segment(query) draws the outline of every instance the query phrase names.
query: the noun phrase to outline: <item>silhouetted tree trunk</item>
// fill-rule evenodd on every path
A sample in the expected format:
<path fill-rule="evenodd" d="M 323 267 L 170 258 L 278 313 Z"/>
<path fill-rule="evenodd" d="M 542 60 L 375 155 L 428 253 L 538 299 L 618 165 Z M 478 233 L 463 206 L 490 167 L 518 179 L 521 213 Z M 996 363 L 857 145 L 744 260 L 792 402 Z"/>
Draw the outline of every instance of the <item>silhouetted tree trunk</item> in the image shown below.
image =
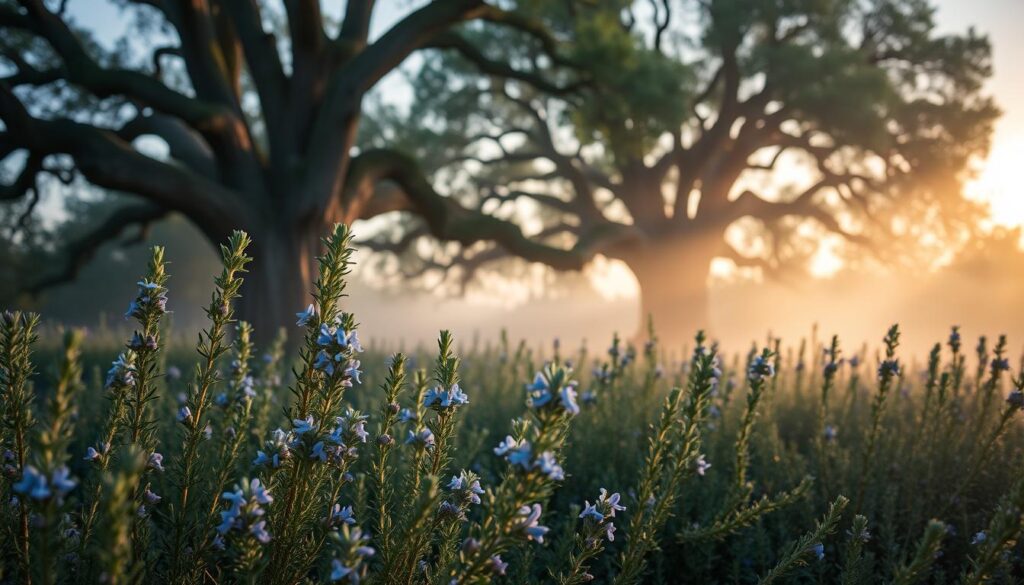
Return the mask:
<path fill-rule="evenodd" d="M 710 327 L 708 282 L 711 262 L 720 246 L 720 239 L 706 236 L 684 235 L 658 241 L 635 245 L 621 257 L 636 277 L 640 288 L 640 327 L 639 338 L 646 338 L 647 318 L 652 316 L 656 334 L 662 346 L 669 349 L 676 349 L 690 343 L 698 330 L 706 330 Z"/>
<path fill-rule="evenodd" d="M 266 343 L 275 336 L 278 329 L 284 327 L 288 333 L 289 345 L 294 347 L 298 340 L 297 330 L 293 327 L 296 313 L 304 309 L 312 301 L 311 290 L 317 273 L 316 256 L 319 252 L 318 234 L 326 233 L 320 230 L 314 232 L 312 228 L 305 234 L 298 229 L 287 234 L 278 229 L 270 229 L 253 234 L 252 263 L 250 272 L 246 276 L 238 311 L 239 318 L 259 324 L 259 328 L 255 333 L 260 343 Z"/>

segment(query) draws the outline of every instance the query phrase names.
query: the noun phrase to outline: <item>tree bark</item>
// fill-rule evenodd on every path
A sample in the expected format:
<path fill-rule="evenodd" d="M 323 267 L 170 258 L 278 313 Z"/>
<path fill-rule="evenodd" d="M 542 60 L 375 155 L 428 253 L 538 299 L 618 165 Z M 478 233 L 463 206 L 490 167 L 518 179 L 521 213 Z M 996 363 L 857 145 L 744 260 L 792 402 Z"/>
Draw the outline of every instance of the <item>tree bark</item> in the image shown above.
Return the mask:
<path fill-rule="evenodd" d="M 621 256 L 637 279 L 640 289 L 640 329 L 638 339 L 647 339 L 647 318 L 653 318 L 654 330 L 662 346 L 673 351 L 690 344 L 698 330 L 710 331 L 708 280 L 711 262 L 721 244 L 721 237 L 692 235 L 645 243 Z"/>
<path fill-rule="evenodd" d="M 246 275 L 237 312 L 238 318 L 254 324 L 254 342 L 265 348 L 276 335 L 278 330 L 284 326 L 288 334 L 288 345 L 294 348 L 299 341 L 298 333 L 295 327 L 296 313 L 302 311 L 313 300 L 312 291 L 317 272 L 316 257 L 320 252 L 320 238 L 328 232 L 326 226 L 313 226 L 306 228 L 297 228 L 286 233 L 282 229 L 262 230 L 252 234 L 253 243 L 250 255 L 254 258 L 250 270 Z"/>

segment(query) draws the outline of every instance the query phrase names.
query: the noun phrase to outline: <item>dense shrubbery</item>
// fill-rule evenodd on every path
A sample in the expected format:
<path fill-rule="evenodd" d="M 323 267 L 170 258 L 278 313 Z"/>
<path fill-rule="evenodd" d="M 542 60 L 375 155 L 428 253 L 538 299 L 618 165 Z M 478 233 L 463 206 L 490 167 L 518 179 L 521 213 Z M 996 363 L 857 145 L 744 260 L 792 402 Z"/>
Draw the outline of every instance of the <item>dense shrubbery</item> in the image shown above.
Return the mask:
<path fill-rule="evenodd" d="M 652 340 L 639 351 L 616 339 L 608 353 L 534 352 L 524 345 L 469 348 L 460 364 L 451 334 L 442 331 L 437 356 L 388 354 L 360 345 L 355 317 L 339 309 L 349 257 L 349 232 L 341 226 L 327 239 L 313 304 L 297 316 L 298 356 L 286 361 L 284 336 L 262 353 L 252 346 L 250 326 L 232 320 L 249 239 L 237 233 L 223 250 L 224 262 L 196 353 L 166 342 L 167 274 L 158 248 L 127 314 L 138 326 L 105 376 L 98 370 L 104 343 L 69 331 L 59 352 L 44 339 L 36 346 L 36 316 L 6 312 L 0 332 L 0 391 L 3 397 L 0 582 L 319 582 L 442 583 L 551 581 L 573 583 L 816 581 L 849 583 L 1010 581 L 1019 574 L 1024 482 L 1020 467 L 1022 433 L 1015 416 L 1024 404 L 1023 379 L 1012 380 L 1004 338 L 990 350 L 982 339 L 970 360 L 955 328 L 945 347 L 936 346 L 923 369 L 898 360 L 899 330 L 891 328 L 878 355 L 841 353 L 837 342 L 782 353 L 778 339 L 743 356 L 727 356 L 701 336 L 679 364 Z"/>

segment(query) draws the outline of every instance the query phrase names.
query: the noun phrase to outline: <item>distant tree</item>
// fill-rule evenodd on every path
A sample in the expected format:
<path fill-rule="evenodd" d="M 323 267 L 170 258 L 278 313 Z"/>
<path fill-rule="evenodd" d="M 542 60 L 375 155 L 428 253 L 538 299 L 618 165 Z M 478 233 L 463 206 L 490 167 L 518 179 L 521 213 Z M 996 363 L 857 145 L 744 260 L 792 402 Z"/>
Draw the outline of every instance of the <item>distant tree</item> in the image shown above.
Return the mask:
<path fill-rule="evenodd" d="M 394 193 L 374 193 L 375 180 L 390 173 L 393 165 L 374 154 L 362 155 L 354 148 L 365 94 L 412 53 L 432 45 L 438 37 L 463 21 L 478 20 L 517 30 L 520 44 L 552 47 L 550 34 L 525 15 L 477 0 L 438 0 L 415 7 L 384 33 L 371 40 L 369 31 L 376 4 L 373 0 L 349 0 L 337 26 L 328 21 L 318 0 L 285 0 L 283 15 L 257 0 L 118 0 L 135 32 L 113 45 L 76 26 L 66 15 L 67 2 L 36 0 L 0 0 L 0 120 L 0 159 L 13 174 L 0 188 L 0 200 L 37 202 L 46 184 L 69 192 L 88 184 L 133 195 L 133 203 L 119 207 L 78 239 L 66 243 L 68 260 L 26 286 L 34 289 L 72 278 L 95 248 L 135 225 L 143 225 L 179 211 L 212 242 L 221 243 L 234 228 L 246 229 L 253 236 L 257 260 L 249 277 L 241 313 L 265 333 L 294 319 L 293 313 L 305 304 L 319 240 L 332 222 L 350 222 L 395 208 Z M 450 204 L 435 194 L 412 203 L 429 215 Z M 141 137 L 157 137 L 165 145 L 166 155 L 143 148 Z M 459 238 L 459 221 L 449 221 L 439 235 Z"/>
<path fill-rule="evenodd" d="M 838 236 L 886 262 L 899 262 L 903 254 L 927 252 L 929 246 L 897 247 L 899 243 L 933 242 L 944 248 L 961 242 L 977 223 L 981 209 L 961 196 L 961 186 L 972 158 L 985 154 L 997 109 L 981 89 L 991 72 L 990 43 L 972 29 L 961 35 L 939 35 L 932 5 L 926 0 L 725 0 L 621 2 L 533 2 L 533 12 L 560 42 L 554 50 L 517 42 L 513 35 L 482 24 L 444 33 L 433 44 L 447 50 L 426 61 L 414 77 L 415 99 L 410 109 L 379 108 L 366 142 L 386 150 L 365 150 L 363 155 L 391 161 L 392 178 L 405 193 L 442 192 L 476 219 L 463 233 L 444 229 L 453 208 L 437 206 L 374 243 L 377 248 L 398 253 L 410 272 L 440 269 L 464 281 L 493 261 L 514 256 L 562 270 L 579 270 L 599 254 L 626 263 L 640 283 L 642 315 L 652 314 L 662 336 L 676 342 L 707 324 L 707 283 L 712 259 L 727 258 L 739 265 L 775 269 L 807 251 L 799 243 L 809 228 Z M 489 233 L 496 242 L 452 248 L 417 245 L 423 237 L 466 241 Z M 424 182 L 412 161 L 418 160 L 431 178 Z"/>

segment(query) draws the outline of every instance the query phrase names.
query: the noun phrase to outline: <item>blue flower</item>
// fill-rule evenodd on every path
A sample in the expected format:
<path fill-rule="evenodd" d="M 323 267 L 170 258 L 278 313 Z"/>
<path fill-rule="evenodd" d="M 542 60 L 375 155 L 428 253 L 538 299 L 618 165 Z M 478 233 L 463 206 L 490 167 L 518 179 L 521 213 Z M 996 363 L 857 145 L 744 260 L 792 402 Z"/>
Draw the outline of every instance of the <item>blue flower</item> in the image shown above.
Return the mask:
<path fill-rule="evenodd" d="M 314 369 L 322 371 L 329 376 L 333 375 L 335 371 L 334 361 L 326 350 L 320 350 L 317 355 L 313 365 Z"/>
<path fill-rule="evenodd" d="M 105 384 L 107 388 L 116 389 L 129 387 L 133 387 L 135 383 L 135 377 L 134 352 L 127 352 L 119 355 L 108 371 Z"/>
<path fill-rule="evenodd" d="M 341 580 L 349 577 L 355 574 L 356 567 L 350 567 L 346 566 L 338 559 L 333 559 L 331 565 L 332 569 L 329 577 L 332 582 Z M 353 581 L 358 582 L 358 577 Z"/>
<path fill-rule="evenodd" d="M 309 304 L 303 312 L 296 313 L 297 319 L 296 325 L 302 327 L 307 326 L 316 315 L 317 311 L 313 304 Z"/>
<path fill-rule="evenodd" d="M 62 502 L 64 497 L 77 485 L 77 481 L 71 478 L 69 469 L 65 466 L 61 466 L 53 470 L 49 478 L 34 467 L 29 465 L 24 468 L 22 478 L 11 487 L 13 491 L 38 501 L 48 500 L 55 495 L 58 502 Z"/>
<path fill-rule="evenodd" d="M 878 370 L 878 378 L 885 378 L 898 377 L 900 374 L 900 367 L 898 359 L 886 359 L 880 364 Z"/>
<path fill-rule="evenodd" d="M 347 385 L 351 385 L 352 381 L 357 384 L 361 383 L 360 376 L 361 372 L 358 368 L 360 367 L 360 360 L 352 360 L 344 372 L 345 376 L 350 380 L 346 380 Z"/>
<path fill-rule="evenodd" d="M 774 364 L 762 354 L 754 357 L 749 366 L 747 378 L 751 384 L 760 383 L 766 379 L 774 376 Z"/>
<path fill-rule="evenodd" d="M 347 408 L 345 414 L 335 419 L 336 427 L 330 432 L 330 439 L 335 443 L 339 445 L 357 442 L 366 443 L 369 435 L 365 428 L 367 416 L 351 408 Z"/>
<path fill-rule="evenodd" d="M 993 358 L 991 362 L 991 370 L 993 374 L 997 374 L 1003 371 L 1008 371 L 1010 368 L 1010 364 L 1008 359 L 1004 358 Z"/>
<path fill-rule="evenodd" d="M 435 443 L 435 438 L 430 429 L 425 428 L 418 432 L 408 431 L 408 436 L 405 442 L 407 444 L 411 444 L 418 448 L 423 448 L 430 449 L 434 447 Z"/>
<path fill-rule="evenodd" d="M 519 519 L 516 525 L 516 529 L 522 531 L 528 540 L 534 540 L 542 545 L 545 536 L 550 529 L 545 526 L 539 525 L 539 520 L 542 513 L 542 506 L 538 503 L 533 503 L 535 504 L 523 506 L 517 512 Z"/>
<path fill-rule="evenodd" d="M 46 500 L 52 495 L 46 476 L 42 474 L 33 466 L 29 465 L 24 468 L 21 480 L 14 484 L 12 488 L 14 492 L 24 495 L 36 500 Z"/>
<path fill-rule="evenodd" d="M 532 453 L 532 447 L 528 441 L 516 441 L 511 436 L 507 436 L 494 450 L 494 453 L 499 456 L 504 456 L 509 463 L 514 466 L 519 466 L 526 470 L 531 469 L 533 460 Z"/>
<path fill-rule="evenodd" d="M 98 448 L 92 446 L 88 447 L 86 454 L 83 460 L 93 462 L 97 461 L 110 450 L 110 444 L 106 442 L 98 446 Z"/>
<path fill-rule="evenodd" d="M 953 349 L 954 352 L 959 351 L 961 343 L 961 335 L 959 331 L 959 326 L 953 326 L 950 333 L 948 343 L 949 347 Z"/>
<path fill-rule="evenodd" d="M 543 371 L 536 374 L 533 383 L 525 385 L 528 394 L 527 403 L 531 408 L 539 409 L 549 405 L 555 404 L 570 415 L 577 415 L 580 410 L 577 400 L 576 382 L 568 379 L 570 372 L 562 368 L 555 368 L 549 364 Z"/>
<path fill-rule="evenodd" d="M 1006 400 L 1009 405 L 1013 408 L 1019 409 L 1024 408 L 1024 393 L 1020 390 L 1012 390 Z"/>
<path fill-rule="evenodd" d="M 178 410 L 177 417 L 177 421 L 189 425 L 192 423 L 192 412 L 188 406 L 183 406 Z"/>
<path fill-rule="evenodd" d="M 241 536 L 247 535 L 253 537 L 257 542 L 265 544 L 271 540 L 271 534 L 267 531 L 266 522 L 263 518 L 265 511 L 262 507 L 273 502 L 272 496 L 259 479 L 254 478 L 248 481 L 244 480 L 231 491 L 227 491 L 222 494 L 222 499 L 228 503 L 228 508 L 220 512 L 221 522 L 216 529 L 220 536 L 226 535 L 233 532 Z"/>
<path fill-rule="evenodd" d="M 333 342 L 336 329 L 328 324 L 323 322 L 320 327 L 319 334 L 317 340 L 317 344 L 321 346 L 328 346 Z"/>
<path fill-rule="evenodd" d="M 987 535 L 984 531 L 980 531 L 973 536 L 970 542 L 971 545 L 977 545 L 983 543 L 987 540 Z"/>
<path fill-rule="evenodd" d="M 837 436 L 837 428 L 832 425 L 826 425 L 824 432 L 824 438 L 829 441 L 835 440 Z"/>
<path fill-rule="evenodd" d="M 312 414 L 303 419 L 293 419 L 293 433 L 296 435 L 301 435 L 307 432 L 313 432 L 315 423 Z"/>
<path fill-rule="evenodd" d="M 280 467 L 283 461 L 289 458 L 290 454 L 290 446 L 293 440 L 293 436 L 279 428 L 271 432 L 271 439 L 264 443 L 266 451 L 259 450 L 256 457 L 252 463 L 255 466 L 268 466 L 274 469 Z"/>
<path fill-rule="evenodd" d="M 265 544 L 271 541 L 271 535 L 266 529 L 266 521 L 261 520 L 250 526 L 250 533 L 261 543 Z"/>
<path fill-rule="evenodd" d="M 590 519 L 598 523 L 602 522 L 604 519 L 604 515 L 598 511 L 595 505 L 588 504 L 590 503 L 585 501 L 585 507 L 578 517 L 581 519 Z"/>
<path fill-rule="evenodd" d="M 70 471 L 67 466 L 62 465 L 53 470 L 51 477 L 51 484 L 57 491 L 59 495 L 64 495 L 71 491 L 78 483 L 70 476 Z"/>
<path fill-rule="evenodd" d="M 408 408 L 403 408 L 399 413 L 398 418 L 399 422 L 403 422 L 418 421 L 418 417 L 416 413 L 412 410 Z"/>
<path fill-rule="evenodd" d="M 354 525 L 356 522 L 352 506 L 347 506 L 343 507 L 339 504 L 335 504 L 328 520 L 328 525 L 333 528 L 343 525 Z"/>
<path fill-rule="evenodd" d="M 575 389 L 572 385 L 568 385 L 563 386 L 559 394 L 560 402 L 565 411 L 571 415 L 579 414 L 580 408 L 576 401 L 577 394 Z"/>
<path fill-rule="evenodd" d="M 813 544 L 809 550 L 814 554 L 819 561 L 823 560 L 825 556 L 824 547 L 823 543 L 817 543 Z"/>
<path fill-rule="evenodd" d="M 482 502 L 479 496 L 484 494 L 485 492 L 475 474 L 462 470 L 458 476 L 453 476 L 448 485 L 448 489 L 469 503 L 478 505 Z"/>
<path fill-rule="evenodd" d="M 560 481 L 564 480 L 564 471 L 557 461 L 553 452 L 549 451 L 544 451 L 538 458 L 533 467 L 539 468 L 542 473 L 548 476 L 548 478 L 554 481 Z"/>
<path fill-rule="evenodd" d="M 311 459 L 318 459 L 321 461 L 326 461 L 327 457 L 326 453 L 324 451 L 324 445 L 323 441 L 319 441 L 314 444 L 311 454 Z"/>
<path fill-rule="evenodd" d="M 148 488 L 144 491 L 144 498 L 148 504 L 153 505 L 158 504 L 163 498 Z"/>
<path fill-rule="evenodd" d="M 446 389 L 439 386 L 432 388 L 426 392 L 424 399 L 424 406 L 430 408 L 437 410 L 443 410 L 468 404 L 468 396 L 462 391 L 457 383 Z"/>
<path fill-rule="evenodd" d="M 332 535 L 342 546 L 345 552 L 346 561 L 336 558 L 332 560 L 329 578 L 332 582 L 346 579 L 353 583 L 358 583 L 365 574 L 367 566 L 365 559 L 374 555 L 376 550 L 368 545 L 369 537 L 363 533 L 360 528 L 342 524 L 341 530 Z"/>
<path fill-rule="evenodd" d="M 125 319 L 133 317 L 140 320 L 144 318 L 150 310 L 158 314 L 166 313 L 166 289 L 156 283 L 145 280 L 137 282 L 138 288 L 138 293 L 135 299 L 131 301 L 128 309 L 125 314 Z"/>
<path fill-rule="evenodd" d="M 612 493 L 610 496 L 605 488 L 600 488 L 600 495 L 598 499 L 598 505 L 606 509 L 605 514 L 609 517 L 615 517 L 616 511 L 623 511 L 627 508 L 619 504 L 621 497 L 619 493 Z"/>
<path fill-rule="evenodd" d="M 494 453 L 499 456 L 503 456 L 520 445 L 520 442 L 515 440 L 509 435 L 494 449 Z"/>

